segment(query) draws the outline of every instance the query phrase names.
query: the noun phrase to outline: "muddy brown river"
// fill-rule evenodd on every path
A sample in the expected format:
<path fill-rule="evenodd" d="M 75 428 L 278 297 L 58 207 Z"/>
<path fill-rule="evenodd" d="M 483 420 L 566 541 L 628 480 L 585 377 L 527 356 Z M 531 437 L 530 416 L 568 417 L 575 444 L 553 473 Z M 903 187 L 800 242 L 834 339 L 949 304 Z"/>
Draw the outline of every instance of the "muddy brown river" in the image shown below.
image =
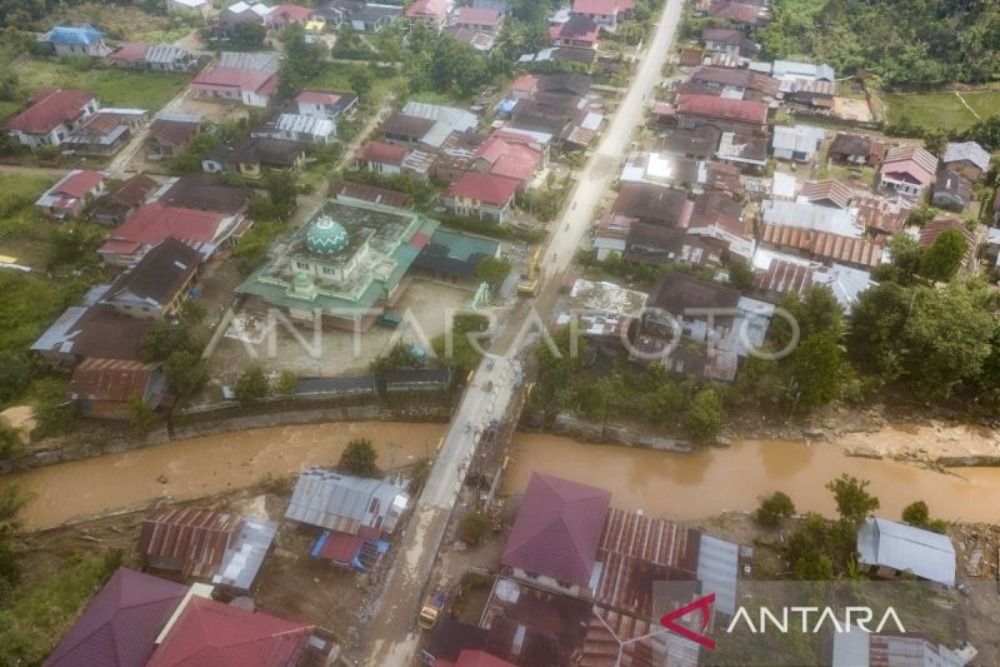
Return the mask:
<path fill-rule="evenodd" d="M 965 468 L 946 475 L 895 462 L 846 457 L 836 445 L 769 441 L 740 441 L 727 448 L 707 449 L 690 455 L 608 446 L 584 445 L 560 436 L 517 434 L 503 490 L 512 494 L 523 490 L 532 471 L 547 472 L 612 490 L 614 505 L 675 519 L 703 518 L 727 510 L 753 510 L 760 496 L 779 489 L 791 495 L 800 511 L 833 512 L 833 504 L 823 484 L 843 471 L 872 481 L 871 490 L 881 498 L 883 514 L 895 518 L 906 504 L 922 498 L 936 517 L 969 522 L 1000 521 L 1000 468 Z M 434 450 L 445 429 L 440 425 L 365 422 L 279 427 L 196 438 L 127 453 L 51 466 L 7 477 L 35 495 L 24 515 L 31 530 L 144 506 L 158 498 L 187 500 L 254 485 L 270 476 L 286 475 L 313 465 L 335 465 L 346 442 L 357 437 L 369 437 L 378 447 L 382 467 L 401 466 Z M 163 474 L 167 483 L 156 481 Z"/>

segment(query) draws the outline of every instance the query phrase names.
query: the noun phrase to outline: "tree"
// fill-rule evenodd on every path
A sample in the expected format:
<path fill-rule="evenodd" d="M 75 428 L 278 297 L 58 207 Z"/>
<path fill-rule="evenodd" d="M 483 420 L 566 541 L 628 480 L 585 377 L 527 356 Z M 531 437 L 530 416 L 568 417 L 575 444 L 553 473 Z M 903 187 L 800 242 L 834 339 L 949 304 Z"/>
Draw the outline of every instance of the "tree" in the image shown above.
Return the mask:
<path fill-rule="evenodd" d="M 946 145 L 948 141 L 948 136 L 941 128 L 936 128 L 926 132 L 923 137 L 925 150 L 939 157 L 943 156 Z"/>
<path fill-rule="evenodd" d="M 758 523 L 764 527 L 773 528 L 778 526 L 782 519 L 788 519 L 795 515 L 795 507 L 791 498 L 786 494 L 777 490 L 771 495 L 761 499 L 761 503 L 755 514 L 755 518 Z"/>
<path fill-rule="evenodd" d="M 876 510 L 881 506 L 878 498 L 868 493 L 867 489 L 870 483 L 868 480 L 860 480 L 846 473 L 826 484 L 826 488 L 833 493 L 838 512 L 842 523 L 849 527 L 854 531 Z"/>
<path fill-rule="evenodd" d="M 231 41 L 233 46 L 240 50 L 245 50 L 249 51 L 256 50 L 263 48 L 266 35 L 266 30 L 262 25 L 255 23 L 242 23 L 234 26 Z"/>
<path fill-rule="evenodd" d="M 749 263 L 741 259 L 735 259 L 728 265 L 729 281 L 736 289 L 748 294 L 754 290 L 756 279 L 755 273 Z"/>
<path fill-rule="evenodd" d="M 834 574 L 832 561 L 828 554 L 829 546 L 828 542 L 829 528 L 827 521 L 821 516 L 810 512 L 805 517 L 798 530 L 790 536 L 787 545 L 787 555 L 797 579 L 809 581 L 820 581 L 832 579 Z"/>
<path fill-rule="evenodd" d="M 378 478 L 381 474 L 377 464 L 378 455 L 371 441 L 364 438 L 352 440 L 347 444 L 338 464 L 338 469 L 348 474 L 360 477 L 371 478 Z"/>
<path fill-rule="evenodd" d="M 32 391 L 35 397 L 34 409 L 34 416 L 38 424 L 32 434 L 33 438 L 41 438 L 47 435 L 68 432 L 77 422 L 79 418 L 79 408 L 77 403 L 68 399 L 67 395 L 68 383 L 61 378 L 51 377 L 38 380 L 33 384 Z"/>
<path fill-rule="evenodd" d="M 50 263 L 53 267 L 64 264 L 72 264 L 87 263 L 95 261 L 97 248 L 103 243 L 106 237 L 106 231 L 97 224 L 88 222 L 71 222 L 60 225 L 53 230 Z"/>
<path fill-rule="evenodd" d="M 922 227 L 934 219 L 938 212 L 933 208 L 925 204 L 911 209 L 906 218 L 906 225 Z M 898 234 L 893 236 L 890 242 L 900 237 L 912 238 L 904 234 Z"/>
<path fill-rule="evenodd" d="M 373 88 L 375 79 L 373 73 L 367 68 L 361 67 L 357 67 L 349 74 L 349 80 L 351 87 L 360 98 L 366 98 Z"/>
<path fill-rule="evenodd" d="M 150 328 L 140 342 L 139 351 L 141 358 L 146 362 L 164 361 L 174 353 L 180 351 L 194 352 L 199 348 L 198 342 L 191 335 L 189 327 L 179 323 L 173 323 L 167 320 L 160 320 Z"/>
<path fill-rule="evenodd" d="M 401 341 L 397 341 L 394 346 L 374 359 L 369 364 L 369 370 L 374 373 L 383 373 L 402 368 L 418 368 L 423 365 L 424 357 L 418 353 L 418 348 L 412 344 Z"/>
<path fill-rule="evenodd" d="M 967 250 L 967 240 L 959 229 L 949 229 L 940 234 L 931 246 L 925 251 L 920 260 L 920 274 L 933 281 L 946 282 L 952 279 L 964 260 Z"/>
<path fill-rule="evenodd" d="M 275 386 L 275 394 L 287 396 L 294 394 L 296 390 L 298 379 L 296 375 L 292 371 L 284 370 L 280 374 Z"/>
<path fill-rule="evenodd" d="M 787 362 L 789 369 L 788 396 L 794 412 L 807 413 L 834 400 L 839 394 L 847 368 L 842 347 L 829 332 L 811 334 L 802 340 L 792 353 Z"/>
<path fill-rule="evenodd" d="M 902 520 L 909 525 L 939 533 L 945 533 L 947 529 L 947 523 L 938 519 L 931 519 L 928 506 L 924 501 L 915 501 L 904 508 L 902 512 Z"/>
<path fill-rule="evenodd" d="M 477 315 L 463 314 L 455 317 L 452 324 L 451 343 L 451 350 L 448 349 L 448 337 L 444 334 L 438 335 L 430 342 L 438 362 L 464 372 L 470 371 L 477 367 L 480 362 L 482 355 L 481 349 L 486 348 L 486 342 L 476 335 L 487 330 L 490 321 L 485 317 Z"/>
<path fill-rule="evenodd" d="M 919 272 L 921 256 L 923 252 L 918 240 L 904 233 L 892 235 L 889 241 L 890 263 L 876 267 L 876 278 L 881 281 L 893 281 L 903 285 L 912 284 L 914 276 Z"/>
<path fill-rule="evenodd" d="M 690 406 L 684 415 L 683 422 L 686 433 L 696 441 L 706 441 L 714 439 L 721 429 L 725 418 L 725 412 L 720 393 L 714 387 L 706 387 L 695 394 Z"/>
<path fill-rule="evenodd" d="M 179 350 L 171 354 L 164 363 L 162 369 L 172 390 L 181 398 L 190 397 L 206 386 L 208 379 L 208 371 L 200 354 L 187 350 Z"/>
<path fill-rule="evenodd" d="M 476 276 L 480 281 L 488 283 L 494 289 L 503 283 L 511 271 L 511 264 L 507 260 L 491 256 L 484 258 L 478 262 L 475 268 Z"/>
<path fill-rule="evenodd" d="M 432 469 L 433 465 L 433 461 L 428 457 L 423 457 L 416 461 L 411 471 L 408 487 L 409 494 L 414 497 L 420 494 L 424 487 Z"/>
<path fill-rule="evenodd" d="M 234 392 L 236 398 L 241 404 L 246 405 L 261 401 L 266 397 L 269 391 L 269 385 L 268 380 L 263 370 L 258 366 L 253 366 L 242 373 L 235 383 Z"/>
<path fill-rule="evenodd" d="M 129 416 L 129 421 L 138 435 L 143 436 L 147 434 L 152 426 L 156 419 L 156 412 L 138 394 L 132 394 L 126 399 L 126 404 Z"/>
<path fill-rule="evenodd" d="M 478 546 L 487 535 L 491 526 L 489 518 L 480 511 L 474 511 L 462 519 L 459 525 L 458 534 L 460 540 L 472 546 Z"/>

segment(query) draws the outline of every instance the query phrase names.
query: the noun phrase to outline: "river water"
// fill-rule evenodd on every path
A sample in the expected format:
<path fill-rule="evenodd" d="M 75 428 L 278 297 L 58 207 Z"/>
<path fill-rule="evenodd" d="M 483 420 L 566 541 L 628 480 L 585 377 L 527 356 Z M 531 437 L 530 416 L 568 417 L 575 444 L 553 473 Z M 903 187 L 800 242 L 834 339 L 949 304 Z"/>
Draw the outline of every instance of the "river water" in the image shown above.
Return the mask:
<path fill-rule="evenodd" d="M 752 510 L 761 496 L 780 489 L 791 496 L 799 510 L 832 514 L 834 505 L 824 483 L 844 472 L 872 481 L 871 491 L 882 500 L 881 514 L 897 518 L 902 507 L 915 500 L 925 500 L 935 517 L 971 522 L 1000 521 L 1000 468 L 957 469 L 956 474 L 942 474 L 895 462 L 846 457 L 836 445 L 767 441 L 740 441 L 727 448 L 710 448 L 689 455 L 609 446 L 585 445 L 556 435 L 516 434 L 503 489 L 509 493 L 523 492 L 532 471 L 545 472 L 612 490 L 614 505 L 672 519 L 704 518 L 727 510 Z M 381 467 L 402 466 L 433 451 L 444 432 L 444 425 L 364 422 L 279 427 L 196 438 L 130 452 L 51 466 L 7 477 L 35 495 L 24 514 L 29 529 L 40 529 L 111 512 L 140 507 L 158 498 L 187 500 L 254 485 L 271 475 L 282 476 L 315 465 L 335 465 L 347 441 L 360 437 L 370 438 L 379 450 Z M 164 474 L 165 484 L 156 480 Z"/>

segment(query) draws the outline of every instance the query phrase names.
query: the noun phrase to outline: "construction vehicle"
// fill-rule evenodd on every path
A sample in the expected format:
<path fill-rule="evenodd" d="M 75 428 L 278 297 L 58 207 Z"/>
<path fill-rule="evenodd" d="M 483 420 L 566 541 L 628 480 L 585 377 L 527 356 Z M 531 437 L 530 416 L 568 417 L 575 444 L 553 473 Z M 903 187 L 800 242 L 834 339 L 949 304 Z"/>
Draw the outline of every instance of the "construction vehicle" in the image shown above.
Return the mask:
<path fill-rule="evenodd" d="M 448 591 L 447 578 L 442 578 L 431 590 L 420 612 L 418 622 L 419 627 L 424 630 L 429 630 L 434 628 L 443 609 L 447 603 L 449 595 Z"/>
<path fill-rule="evenodd" d="M 517 284 L 517 291 L 519 295 L 526 296 L 535 296 L 537 292 L 538 282 L 538 271 L 541 255 L 543 249 L 540 245 L 534 253 L 528 263 L 526 273 L 522 275 Z"/>

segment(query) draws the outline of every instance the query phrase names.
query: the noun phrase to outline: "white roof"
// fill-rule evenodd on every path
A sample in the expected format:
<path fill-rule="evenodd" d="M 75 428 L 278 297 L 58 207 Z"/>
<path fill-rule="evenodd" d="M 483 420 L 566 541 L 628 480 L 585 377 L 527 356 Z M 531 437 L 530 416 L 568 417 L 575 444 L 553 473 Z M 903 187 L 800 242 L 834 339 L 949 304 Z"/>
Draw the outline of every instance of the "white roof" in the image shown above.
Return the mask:
<path fill-rule="evenodd" d="M 772 196 L 788 199 L 794 199 L 798 188 L 797 179 L 792 175 L 779 172 L 774 172 L 772 179 Z"/>
<path fill-rule="evenodd" d="M 277 129 L 289 132 L 309 134 L 314 136 L 323 137 L 331 136 L 335 131 L 335 125 L 334 121 L 323 117 L 295 114 L 284 113 L 279 116 L 276 123 Z"/>
<path fill-rule="evenodd" d="M 207 0 L 171 0 L 174 4 L 178 4 L 192 8 L 198 8 L 210 4 Z"/>
<path fill-rule="evenodd" d="M 270 12 L 272 8 L 262 3 L 256 3 L 251 5 L 241 0 L 231 5 L 227 9 L 231 12 L 237 14 L 242 13 L 248 10 L 252 11 L 262 18 L 266 17 Z"/>
<path fill-rule="evenodd" d="M 828 65 L 824 64 L 818 65 L 810 63 L 782 60 L 778 60 L 773 63 L 772 73 L 775 78 L 787 78 L 785 77 L 812 79 L 820 79 L 832 81 L 834 78 L 834 70 Z"/>
<path fill-rule="evenodd" d="M 864 230 L 856 225 L 851 211 L 803 203 L 787 201 L 768 200 L 763 203 L 762 211 L 763 219 L 765 223 L 829 233 L 852 238 L 862 238 Z"/>
<path fill-rule="evenodd" d="M 920 578 L 950 586 L 955 584 L 956 563 L 954 546 L 947 536 L 889 520 L 869 517 L 859 529 L 857 535 L 857 549 L 859 553 L 859 563 L 886 567 L 899 571 L 908 571 Z"/>
<path fill-rule="evenodd" d="M 812 154 L 818 149 L 818 145 L 826 138 L 825 129 L 806 125 L 784 126 L 778 125 L 774 129 L 772 145 L 775 150 L 781 149 Z"/>
<path fill-rule="evenodd" d="M 972 141 L 959 143 L 949 143 L 946 148 L 943 160 L 945 164 L 955 162 L 968 160 L 978 167 L 981 171 L 987 171 L 990 165 L 991 159 L 990 153 L 977 143 Z"/>
<path fill-rule="evenodd" d="M 243 69 L 266 72 L 277 72 L 280 68 L 280 62 L 277 57 L 269 53 L 221 52 L 218 63 L 220 67 L 229 67 L 239 69 Z"/>
<path fill-rule="evenodd" d="M 843 308 L 845 313 L 849 315 L 860 294 L 876 284 L 872 279 L 870 272 L 835 263 L 828 267 L 824 266 L 815 269 L 812 276 L 814 284 L 823 284 L 829 287 L 837 300 Z"/>

